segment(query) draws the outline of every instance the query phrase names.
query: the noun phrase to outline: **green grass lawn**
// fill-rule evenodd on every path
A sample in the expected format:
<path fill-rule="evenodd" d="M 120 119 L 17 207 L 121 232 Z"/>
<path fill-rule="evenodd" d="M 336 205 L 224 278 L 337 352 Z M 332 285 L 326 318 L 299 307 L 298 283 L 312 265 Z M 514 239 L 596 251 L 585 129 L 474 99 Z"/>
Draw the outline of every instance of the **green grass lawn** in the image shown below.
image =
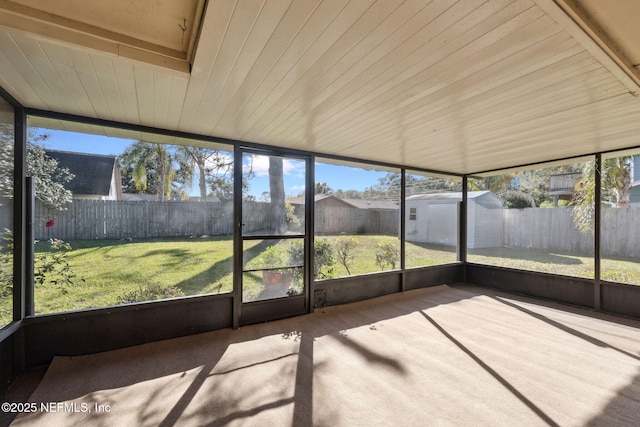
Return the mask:
<path fill-rule="evenodd" d="M 566 253 L 555 251 L 548 251 L 506 247 L 508 248 L 491 248 L 469 249 L 467 259 L 469 262 L 536 271 L 579 277 L 594 278 L 594 262 L 593 257 L 586 254 L 580 254 Z"/>
<path fill-rule="evenodd" d="M 206 237 L 208 238 L 160 239 L 135 241 L 113 240 L 77 241 L 69 242 L 73 248 L 67 254 L 71 269 L 76 276 L 71 284 L 56 284 L 46 283 L 35 287 L 35 310 L 38 314 L 98 307 L 118 304 L 120 298 L 150 287 L 180 289 L 179 294 L 190 295 L 223 292 L 232 290 L 232 273 L 233 269 L 232 248 L 233 243 L 231 238 Z M 39 242 L 36 246 L 36 253 L 48 253 L 49 249 L 47 242 Z"/>
<path fill-rule="evenodd" d="M 542 272 L 585 278 L 594 278 L 594 259 L 592 255 L 586 254 L 579 254 L 557 251 L 550 251 L 516 248 L 494 248 L 470 249 L 467 258 L 469 262 Z M 619 257 L 601 258 L 601 276 L 603 280 L 628 284 L 640 285 L 640 259 Z"/>
<path fill-rule="evenodd" d="M 130 302 L 179 296 L 228 292 L 232 290 L 233 242 L 231 236 L 221 237 L 158 239 L 134 241 L 112 240 L 71 241 L 72 250 L 66 252 L 66 259 L 74 276 L 71 284 L 49 281 L 56 278 L 55 274 L 48 274 L 45 284 L 35 284 L 35 311 L 40 314 L 101 307 Z M 468 260 L 472 262 L 580 277 L 593 278 L 593 260 L 591 256 L 513 248 L 470 249 Z M 353 258 L 348 265 L 352 275 L 381 271 L 381 267 L 376 262 L 376 248 L 385 243 L 399 244 L 398 239 L 390 236 L 323 236 L 316 239 L 334 244 L 336 239 L 353 238 L 358 242 L 352 252 Z M 452 262 L 456 259 L 455 248 L 444 246 L 406 242 L 407 267 L 426 266 Z M 640 259 L 603 259 L 602 279 L 640 285 Z M 265 267 L 264 257 L 269 246 L 276 246 L 268 251 L 282 255 L 285 267 L 291 241 L 245 241 L 245 269 Z M 246 274 L 245 294 L 254 299 L 264 290 L 260 272 Z M 0 321 L 6 324 L 10 319 L 11 295 L 0 298 Z M 323 271 L 326 278 L 348 276 L 347 269 L 337 261 L 330 270 Z M 36 258 L 53 256 L 49 242 L 38 242 L 36 246 Z"/>

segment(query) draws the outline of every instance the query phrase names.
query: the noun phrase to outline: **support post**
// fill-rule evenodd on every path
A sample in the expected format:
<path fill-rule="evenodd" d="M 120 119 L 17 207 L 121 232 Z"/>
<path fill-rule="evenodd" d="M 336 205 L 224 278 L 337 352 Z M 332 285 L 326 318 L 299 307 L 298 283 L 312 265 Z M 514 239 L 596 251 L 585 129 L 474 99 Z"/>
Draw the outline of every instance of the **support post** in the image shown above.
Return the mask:
<path fill-rule="evenodd" d="M 596 154 L 595 159 L 595 181 L 594 186 L 595 190 L 594 195 L 594 308 L 601 311 L 602 307 L 601 276 L 601 215 L 602 211 L 601 207 L 602 181 L 602 158 L 601 154 Z"/>
<path fill-rule="evenodd" d="M 406 223 L 405 225 L 406 214 L 406 168 L 401 168 L 400 197 L 399 227 L 400 239 L 400 259 L 401 281 L 401 290 L 403 293 L 406 289 L 405 280 L 405 275 L 406 261 L 405 263 L 406 249 L 405 239 L 406 235 Z"/>
<path fill-rule="evenodd" d="M 466 175 L 462 177 L 462 200 L 458 205 L 458 240 L 457 261 L 463 263 L 463 281 L 466 282 L 467 244 L 467 210 L 468 194 L 467 196 L 468 188 L 468 176 Z"/>

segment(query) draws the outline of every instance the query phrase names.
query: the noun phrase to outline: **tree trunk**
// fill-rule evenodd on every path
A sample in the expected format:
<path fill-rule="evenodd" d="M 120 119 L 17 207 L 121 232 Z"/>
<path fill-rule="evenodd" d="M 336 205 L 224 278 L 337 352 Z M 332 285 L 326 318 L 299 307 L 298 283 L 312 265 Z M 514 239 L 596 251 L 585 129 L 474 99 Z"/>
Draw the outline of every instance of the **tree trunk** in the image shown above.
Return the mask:
<path fill-rule="evenodd" d="M 284 234 L 287 230 L 285 199 L 283 168 L 283 158 L 271 156 L 269 159 L 269 177 L 272 219 L 272 231 L 276 234 Z"/>
<path fill-rule="evenodd" d="M 199 171 L 199 180 L 200 200 L 202 201 L 206 201 L 207 194 L 206 181 L 206 174 L 205 163 L 204 159 L 199 160 L 197 163 Z"/>

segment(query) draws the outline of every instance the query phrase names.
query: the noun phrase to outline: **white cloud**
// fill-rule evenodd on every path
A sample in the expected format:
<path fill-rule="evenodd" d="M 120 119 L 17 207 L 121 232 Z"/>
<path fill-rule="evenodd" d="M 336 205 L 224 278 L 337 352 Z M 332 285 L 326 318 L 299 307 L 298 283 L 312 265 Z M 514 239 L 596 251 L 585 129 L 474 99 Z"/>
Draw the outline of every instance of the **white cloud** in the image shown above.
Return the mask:
<path fill-rule="evenodd" d="M 251 157 L 253 162 L 243 165 L 243 172 L 247 173 L 251 170 L 256 177 L 268 176 L 269 166 L 269 156 L 257 155 Z M 295 176 L 297 177 L 304 176 L 304 162 L 297 160 L 284 159 L 283 164 L 283 172 L 285 176 Z"/>
<path fill-rule="evenodd" d="M 305 190 L 305 186 L 304 184 L 302 185 L 295 185 L 290 187 L 288 192 L 287 193 L 287 194 L 296 196 L 299 194 L 303 193 Z"/>

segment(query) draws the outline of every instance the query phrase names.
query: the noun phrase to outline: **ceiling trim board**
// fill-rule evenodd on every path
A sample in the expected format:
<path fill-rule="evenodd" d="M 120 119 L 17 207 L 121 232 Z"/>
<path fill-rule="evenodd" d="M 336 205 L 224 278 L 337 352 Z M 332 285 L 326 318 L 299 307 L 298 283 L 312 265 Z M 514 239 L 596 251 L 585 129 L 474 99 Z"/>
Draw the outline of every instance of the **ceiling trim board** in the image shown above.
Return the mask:
<path fill-rule="evenodd" d="M 185 53 L 141 40 L 91 25 L 10 2 L 1 2 L 0 7 L 0 26 L 52 40 L 100 51 L 109 54 L 165 68 L 179 73 L 190 74 L 189 58 Z"/>
<path fill-rule="evenodd" d="M 575 0 L 534 0 L 547 14 L 559 24 L 614 75 L 621 81 L 633 96 L 640 96 L 640 73 L 602 30 L 596 26 L 593 22 L 576 4 Z"/>

